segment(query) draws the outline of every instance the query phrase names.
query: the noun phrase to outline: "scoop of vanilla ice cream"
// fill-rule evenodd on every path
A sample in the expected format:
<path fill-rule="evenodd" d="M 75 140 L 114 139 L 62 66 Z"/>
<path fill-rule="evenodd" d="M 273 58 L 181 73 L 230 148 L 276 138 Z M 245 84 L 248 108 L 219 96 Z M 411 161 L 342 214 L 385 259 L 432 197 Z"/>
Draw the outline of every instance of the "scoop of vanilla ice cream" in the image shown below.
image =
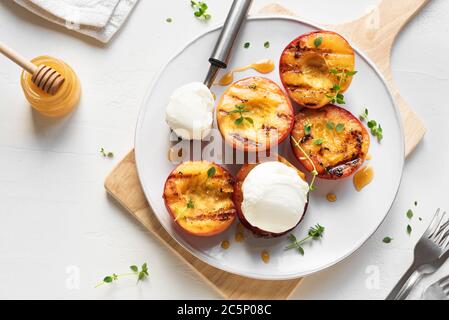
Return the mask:
<path fill-rule="evenodd" d="M 279 233 L 285 232 L 295 227 L 299 222 L 303 216 L 309 190 L 309 185 L 302 179 L 298 175 L 296 170 L 283 163 L 276 161 L 259 164 L 251 170 L 245 179 L 242 186 L 243 195 L 242 212 L 245 218 L 251 225 L 268 232 Z"/>
<path fill-rule="evenodd" d="M 170 97 L 169 102 L 166 108 L 166 122 L 175 133 L 180 137 L 184 139 L 202 139 L 211 129 L 213 121 L 214 98 L 209 88 L 201 82 L 193 82 L 182 86 L 175 90 Z"/>

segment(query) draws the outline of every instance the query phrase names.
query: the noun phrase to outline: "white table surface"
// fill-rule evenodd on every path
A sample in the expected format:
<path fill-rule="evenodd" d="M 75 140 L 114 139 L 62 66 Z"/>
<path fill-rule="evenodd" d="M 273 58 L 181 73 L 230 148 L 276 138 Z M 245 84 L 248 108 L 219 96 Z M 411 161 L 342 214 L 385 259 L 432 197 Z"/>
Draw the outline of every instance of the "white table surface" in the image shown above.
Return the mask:
<path fill-rule="evenodd" d="M 80 107 L 72 116 L 62 120 L 51 120 L 31 111 L 24 98 L 19 83 L 19 69 L 5 59 L 0 60 L 0 298 L 113 299 L 208 299 L 220 297 L 176 257 L 170 253 L 107 196 L 103 187 L 104 179 L 114 166 L 133 146 L 134 128 L 141 100 L 155 72 L 180 46 L 205 29 L 206 25 L 194 18 L 188 0 L 156 1 L 141 0 L 125 26 L 109 45 L 104 45 L 44 21 L 14 4 L 12 0 L 0 0 L 0 39 L 30 57 L 49 53 L 66 61 L 73 66 L 81 79 L 84 90 Z M 426 123 L 428 132 L 424 140 L 407 162 L 398 196 L 386 220 L 372 238 L 356 253 L 336 266 L 306 278 L 292 298 L 299 299 L 383 299 L 411 262 L 413 248 L 437 207 L 449 209 L 449 147 L 447 94 L 449 87 L 448 41 L 449 23 L 449 1 L 432 0 L 402 32 L 393 50 L 393 75 L 402 94 Z M 378 1 L 340 0 L 285 0 L 278 2 L 312 20 L 329 23 L 353 19 L 370 9 Z M 114 285 L 94 289 L 95 284 L 107 274 L 125 272 L 130 264 L 139 264 L 149 262 L 150 278 L 137 286 L 133 279 L 124 279 Z M 217 24 L 225 18 L 231 1 L 207 0 L 213 18 L 208 24 Z M 405 230 L 408 223 L 405 213 L 411 207 L 415 213 L 412 236 L 407 235 Z M 115 159 L 103 159 L 98 152 L 101 147 L 115 152 Z M 420 289 L 445 273 L 442 269 L 438 274 L 423 280 Z M 254 10 L 273 0 L 255 0 Z M 381 243 L 385 235 L 395 238 L 390 245 Z M 174 18 L 172 24 L 165 21 L 166 17 Z"/>

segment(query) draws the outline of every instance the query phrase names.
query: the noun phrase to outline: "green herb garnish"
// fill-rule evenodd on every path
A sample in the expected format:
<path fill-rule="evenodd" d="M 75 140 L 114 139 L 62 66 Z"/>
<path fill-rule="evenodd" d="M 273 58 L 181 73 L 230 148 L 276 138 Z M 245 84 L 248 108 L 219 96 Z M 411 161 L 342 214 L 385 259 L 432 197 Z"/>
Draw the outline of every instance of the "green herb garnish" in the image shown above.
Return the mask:
<path fill-rule="evenodd" d="M 343 131 L 345 126 L 343 125 L 345 124 L 340 123 L 336 125 L 335 124 L 334 122 L 330 121 L 329 120 L 326 124 L 326 127 L 330 130 L 334 130 L 334 129 L 339 133 Z"/>
<path fill-rule="evenodd" d="M 247 43 L 244 43 L 243 47 L 246 49 L 250 47 L 250 43 L 249 42 L 245 42 Z"/>
<path fill-rule="evenodd" d="M 310 157 L 304 150 L 300 145 L 298 141 L 292 136 L 291 135 L 291 139 L 292 139 L 295 146 L 301 151 L 303 155 L 311 164 L 313 168 L 313 171 L 311 172 L 312 176 L 312 180 L 310 184 L 309 189 L 311 191 L 315 190 L 315 185 L 314 185 L 318 172 L 315 164 L 311 159 Z"/>
<path fill-rule="evenodd" d="M 367 125 L 370 130 L 372 135 L 376 137 L 379 142 L 383 139 L 383 129 L 380 124 L 379 124 L 374 120 L 369 120 L 368 115 L 368 110 L 366 107 L 363 112 L 359 117 L 362 121 L 367 121 Z"/>
<path fill-rule="evenodd" d="M 305 124 L 304 127 L 304 131 L 305 135 L 310 135 L 311 131 L 311 127 L 313 127 L 309 124 Z"/>
<path fill-rule="evenodd" d="M 387 244 L 392 243 L 390 242 L 394 239 L 390 237 L 385 237 L 382 241 Z"/>
<path fill-rule="evenodd" d="M 304 255 L 304 250 L 302 246 L 303 243 L 310 239 L 314 239 L 314 240 L 318 239 L 322 237 L 325 230 L 325 228 L 319 224 L 315 225 L 317 226 L 309 228 L 308 236 L 303 239 L 298 241 L 296 237 L 292 234 L 289 235 L 288 239 L 291 243 L 291 244 L 285 247 L 285 250 L 295 249 L 302 255 Z"/>
<path fill-rule="evenodd" d="M 376 137 L 377 137 L 378 141 L 381 141 L 383 137 L 383 130 L 380 124 L 378 124 L 375 120 L 371 120 L 367 122 L 368 127 L 370 130 L 372 135 Z"/>
<path fill-rule="evenodd" d="M 149 276 L 149 273 L 147 263 L 144 263 L 141 267 L 141 269 L 134 265 L 130 266 L 131 273 L 121 274 L 115 274 L 115 273 L 109 276 L 106 276 L 99 284 L 94 287 L 97 288 L 105 284 L 110 284 L 118 280 L 119 278 L 131 276 L 136 276 L 137 278 L 137 282 L 144 280 L 145 278 Z"/>
<path fill-rule="evenodd" d="M 207 172 L 208 178 L 209 178 L 213 177 L 216 173 L 216 169 L 215 167 L 211 167 Z"/>
<path fill-rule="evenodd" d="M 344 124 L 341 123 L 337 124 L 337 125 L 335 129 L 337 130 L 335 131 L 339 133 L 342 132 L 344 130 L 345 126 Z"/>
<path fill-rule="evenodd" d="M 318 38 L 317 36 L 314 40 L 314 46 L 317 48 L 322 44 L 323 40 L 323 39 L 320 35 Z"/>
<path fill-rule="evenodd" d="M 413 211 L 410 209 L 409 209 L 406 214 L 406 215 L 408 219 L 412 219 L 413 217 Z"/>
<path fill-rule="evenodd" d="M 336 69 L 331 69 L 329 72 L 337 77 L 338 83 L 333 85 L 332 90 L 333 94 L 326 94 L 326 97 L 331 100 L 329 101 L 332 103 L 345 104 L 344 96 L 341 92 L 341 87 L 343 83 L 347 81 L 348 78 L 353 76 L 358 72 L 356 71 L 349 71 L 345 70 L 345 69 L 341 71 Z"/>
<path fill-rule="evenodd" d="M 374 120 L 369 120 L 367 123 L 368 127 L 370 128 L 377 127 L 377 122 Z"/>
<path fill-rule="evenodd" d="M 362 114 L 359 116 L 360 120 L 365 121 L 369 120 L 368 119 L 368 110 L 369 109 L 365 108 Z"/>
<path fill-rule="evenodd" d="M 249 112 L 246 108 L 248 108 L 244 105 L 236 105 L 234 110 L 233 110 L 228 113 L 238 113 L 239 115 L 239 117 L 234 120 L 236 121 L 234 121 L 236 125 L 240 125 L 245 121 L 249 122 L 250 124 L 254 124 L 253 119 L 249 117 L 244 117 L 243 114 Z"/>
<path fill-rule="evenodd" d="M 418 204 L 418 202 L 416 201 L 414 201 L 414 205 L 417 206 Z"/>
<path fill-rule="evenodd" d="M 412 227 L 409 225 L 407 225 L 407 230 L 406 228 L 407 234 L 409 234 L 410 235 L 412 231 Z"/>
<path fill-rule="evenodd" d="M 103 157 L 113 158 L 114 156 L 115 155 L 111 152 L 106 152 L 104 148 L 102 148 L 101 147 L 100 152 Z"/>
<path fill-rule="evenodd" d="M 268 41 L 267 41 L 264 43 L 264 47 L 267 48 L 271 47 L 270 46 L 270 42 Z"/>
<path fill-rule="evenodd" d="M 198 18 L 199 19 L 205 20 L 209 20 L 211 17 L 211 15 L 206 12 L 208 8 L 208 6 L 206 3 L 201 1 L 197 2 L 195 1 L 191 1 L 191 6 L 194 10 L 195 8 L 194 16 Z"/>
<path fill-rule="evenodd" d="M 187 208 L 190 209 L 194 209 L 194 204 L 192 199 L 189 199 L 189 200 L 187 204 Z"/>
<path fill-rule="evenodd" d="M 168 18 L 167 17 L 166 22 L 171 23 L 173 21 L 172 18 Z"/>
<path fill-rule="evenodd" d="M 324 141 L 323 139 L 319 138 L 315 140 L 314 139 L 314 144 L 317 145 L 322 145 Z"/>

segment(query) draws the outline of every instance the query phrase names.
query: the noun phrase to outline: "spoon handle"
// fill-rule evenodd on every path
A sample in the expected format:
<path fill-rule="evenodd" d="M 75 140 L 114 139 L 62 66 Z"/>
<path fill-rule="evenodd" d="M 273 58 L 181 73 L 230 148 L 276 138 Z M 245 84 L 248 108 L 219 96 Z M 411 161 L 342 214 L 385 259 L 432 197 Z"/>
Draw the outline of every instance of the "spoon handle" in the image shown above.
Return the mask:
<path fill-rule="evenodd" d="M 211 56 L 209 60 L 211 67 L 205 80 L 205 84 L 210 87 L 214 80 L 217 72 L 219 68 L 226 68 L 231 54 L 232 48 L 243 23 L 245 20 L 252 2 L 252 0 L 234 0 L 223 27 Z"/>

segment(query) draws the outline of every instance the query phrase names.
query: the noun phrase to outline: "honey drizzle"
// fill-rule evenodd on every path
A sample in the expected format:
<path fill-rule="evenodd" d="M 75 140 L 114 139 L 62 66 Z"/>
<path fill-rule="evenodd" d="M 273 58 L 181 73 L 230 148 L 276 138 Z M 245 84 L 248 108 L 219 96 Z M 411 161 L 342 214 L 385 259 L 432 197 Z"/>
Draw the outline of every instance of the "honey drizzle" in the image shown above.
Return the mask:
<path fill-rule="evenodd" d="M 335 202 L 337 200 L 337 196 L 333 193 L 328 193 L 326 196 L 327 200 L 330 202 Z"/>
<path fill-rule="evenodd" d="M 353 182 L 355 187 L 357 191 L 361 191 L 364 187 L 371 183 L 374 177 L 374 171 L 372 167 L 370 166 L 365 166 L 356 173 L 353 178 Z"/>
<path fill-rule="evenodd" d="M 230 246 L 230 242 L 227 240 L 223 240 L 221 243 L 221 247 L 226 250 L 227 248 L 228 250 Z"/>
<path fill-rule="evenodd" d="M 268 262 L 269 264 L 270 259 L 270 255 L 268 251 L 264 250 L 261 253 L 261 258 L 263 262 L 267 264 Z"/>
<path fill-rule="evenodd" d="M 235 241 L 238 242 L 243 242 L 244 240 L 244 236 L 243 232 L 238 231 L 237 233 L 236 231 L 235 237 Z"/>
<path fill-rule="evenodd" d="M 244 228 L 242 224 L 240 223 L 238 223 L 236 228 L 235 239 L 236 242 L 243 242 L 245 238 L 244 235 Z"/>
<path fill-rule="evenodd" d="M 275 67 L 273 60 L 269 59 L 262 59 L 246 66 L 237 68 L 230 71 L 226 73 L 222 76 L 218 82 L 219 86 L 226 86 L 231 84 L 234 80 L 234 73 L 239 72 L 245 71 L 249 69 L 253 69 L 260 73 L 264 74 L 269 73 L 273 71 Z"/>

